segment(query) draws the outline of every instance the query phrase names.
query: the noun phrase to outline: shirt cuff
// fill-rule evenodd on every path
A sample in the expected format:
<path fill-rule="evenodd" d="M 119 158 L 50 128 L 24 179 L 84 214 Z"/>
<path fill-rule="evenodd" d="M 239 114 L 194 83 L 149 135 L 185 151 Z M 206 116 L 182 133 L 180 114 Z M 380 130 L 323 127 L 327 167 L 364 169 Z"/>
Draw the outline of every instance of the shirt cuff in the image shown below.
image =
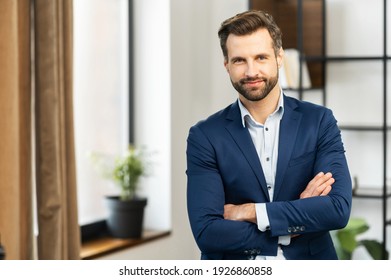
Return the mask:
<path fill-rule="evenodd" d="M 265 203 L 255 203 L 255 208 L 256 212 L 258 229 L 263 232 L 270 230 L 270 222 L 267 214 L 266 205 Z M 286 246 L 289 245 L 291 240 L 291 236 L 290 235 L 286 235 L 284 236 L 279 236 L 278 240 L 278 244 Z"/>
<path fill-rule="evenodd" d="M 290 244 L 291 238 L 291 236 L 290 235 L 286 235 L 284 236 L 279 236 L 278 240 L 278 244 L 286 246 Z"/>
<path fill-rule="evenodd" d="M 255 207 L 257 220 L 258 229 L 263 232 L 270 229 L 270 224 L 269 219 L 267 214 L 266 205 L 265 203 L 255 203 Z"/>

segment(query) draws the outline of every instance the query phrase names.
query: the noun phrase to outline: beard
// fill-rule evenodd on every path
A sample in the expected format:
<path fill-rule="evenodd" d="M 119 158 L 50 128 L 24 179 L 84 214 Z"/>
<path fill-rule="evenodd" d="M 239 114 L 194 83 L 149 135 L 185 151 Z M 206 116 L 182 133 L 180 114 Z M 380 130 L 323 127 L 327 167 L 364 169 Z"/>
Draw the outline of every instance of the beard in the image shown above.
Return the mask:
<path fill-rule="evenodd" d="M 277 75 L 270 78 L 259 77 L 253 78 L 246 78 L 242 79 L 237 82 L 233 82 L 231 78 L 231 82 L 233 86 L 239 93 L 240 94 L 248 100 L 251 101 L 258 101 L 262 100 L 269 95 L 269 94 L 276 85 L 278 81 L 278 72 L 277 70 Z M 254 87 L 248 86 L 247 82 L 251 82 L 253 81 L 263 81 L 264 85 L 260 87 Z"/>

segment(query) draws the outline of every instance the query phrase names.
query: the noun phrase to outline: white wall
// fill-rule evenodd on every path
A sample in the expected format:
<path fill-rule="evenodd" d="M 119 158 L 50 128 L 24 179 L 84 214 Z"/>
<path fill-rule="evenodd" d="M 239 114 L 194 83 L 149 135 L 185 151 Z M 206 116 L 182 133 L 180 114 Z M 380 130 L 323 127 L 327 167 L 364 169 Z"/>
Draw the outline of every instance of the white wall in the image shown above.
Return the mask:
<path fill-rule="evenodd" d="M 74 1 L 73 25 L 74 29 L 74 102 L 76 155 L 77 171 L 79 224 L 91 223 L 103 219 L 107 216 L 107 207 L 103 198 L 107 195 L 118 194 L 118 187 L 110 180 L 104 179 L 95 167 L 89 155 L 94 153 L 109 155 L 114 157 L 124 152 L 129 144 L 128 134 L 128 71 L 128 16 L 127 12 L 128 0 L 85 0 L 81 1 Z"/>

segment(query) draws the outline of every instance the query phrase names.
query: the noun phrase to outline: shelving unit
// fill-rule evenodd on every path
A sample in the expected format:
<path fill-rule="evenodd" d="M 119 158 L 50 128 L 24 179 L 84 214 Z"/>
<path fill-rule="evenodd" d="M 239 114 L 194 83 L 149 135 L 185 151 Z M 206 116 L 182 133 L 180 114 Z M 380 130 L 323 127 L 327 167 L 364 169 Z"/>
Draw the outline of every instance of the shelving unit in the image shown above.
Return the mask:
<path fill-rule="evenodd" d="M 381 201 L 383 257 L 384 259 L 387 246 L 387 229 L 391 224 L 391 220 L 387 217 L 388 205 L 388 200 L 391 196 L 391 190 L 387 186 L 387 172 L 388 162 L 387 158 L 388 150 L 388 132 L 391 131 L 391 124 L 388 123 L 387 108 L 388 97 L 387 94 L 388 85 L 387 76 L 388 71 L 387 64 L 391 59 L 387 54 L 387 0 L 383 0 L 383 20 L 382 25 L 383 31 L 383 55 L 373 56 L 328 56 L 326 49 L 327 36 L 326 35 L 327 18 L 326 11 L 327 0 L 249 0 L 249 5 L 250 9 L 258 9 L 265 10 L 272 14 L 282 30 L 283 34 L 283 42 L 284 48 L 294 48 L 299 51 L 301 64 L 299 76 L 300 77 L 299 86 L 296 90 L 298 95 L 299 99 L 303 99 L 303 95 L 306 91 L 316 89 L 321 91 L 322 104 L 328 107 L 327 68 L 330 63 L 363 62 L 380 62 L 382 65 L 382 107 L 382 124 L 376 126 L 366 125 L 339 125 L 342 133 L 349 131 L 364 133 L 381 133 L 383 154 L 381 159 L 382 165 L 382 186 L 376 194 L 373 188 L 366 189 L 359 186 L 356 178 L 353 178 L 353 197 L 363 199 L 376 199 Z M 305 90 L 302 86 L 302 63 L 307 63 L 313 87 Z M 380 16 L 378 20 L 382 20 Z"/>

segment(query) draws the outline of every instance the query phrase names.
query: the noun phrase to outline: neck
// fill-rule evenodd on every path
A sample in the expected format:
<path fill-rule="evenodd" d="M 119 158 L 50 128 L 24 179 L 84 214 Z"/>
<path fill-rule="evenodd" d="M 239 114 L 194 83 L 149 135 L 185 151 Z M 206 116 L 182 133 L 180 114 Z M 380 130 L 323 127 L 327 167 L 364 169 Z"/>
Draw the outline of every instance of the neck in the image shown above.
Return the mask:
<path fill-rule="evenodd" d="M 268 94 L 268 96 L 261 100 L 257 101 L 250 101 L 245 98 L 241 95 L 239 96 L 240 100 L 244 106 L 249 112 L 254 119 L 258 122 L 262 124 L 264 124 L 268 116 L 273 113 L 276 109 L 279 102 L 280 93 L 280 89 L 278 85 Z"/>

